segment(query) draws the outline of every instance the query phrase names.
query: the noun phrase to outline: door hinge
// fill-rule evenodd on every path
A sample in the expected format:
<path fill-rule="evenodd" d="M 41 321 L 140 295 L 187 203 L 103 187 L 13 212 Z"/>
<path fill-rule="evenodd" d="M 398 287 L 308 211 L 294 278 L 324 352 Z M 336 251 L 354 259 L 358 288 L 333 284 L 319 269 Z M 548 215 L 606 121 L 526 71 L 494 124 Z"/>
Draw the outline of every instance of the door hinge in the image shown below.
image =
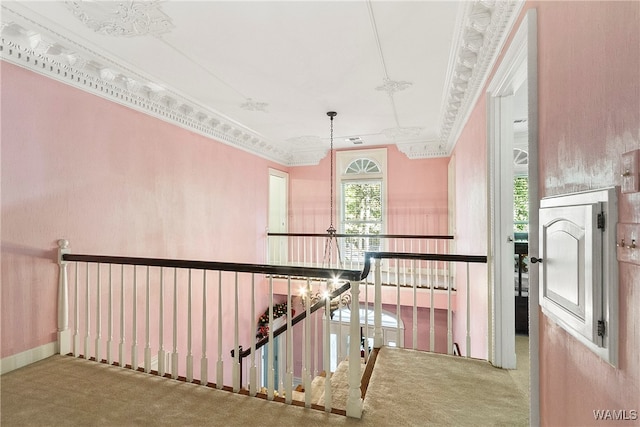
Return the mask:
<path fill-rule="evenodd" d="M 598 320 L 597 328 L 597 332 L 598 336 L 603 337 L 605 336 L 606 330 L 606 324 L 604 320 Z"/>
<path fill-rule="evenodd" d="M 604 230 L 605 228 L 605 218 L 604 213 L 599 213 L 597 216 L 597 228 L 600 229 Z"/>

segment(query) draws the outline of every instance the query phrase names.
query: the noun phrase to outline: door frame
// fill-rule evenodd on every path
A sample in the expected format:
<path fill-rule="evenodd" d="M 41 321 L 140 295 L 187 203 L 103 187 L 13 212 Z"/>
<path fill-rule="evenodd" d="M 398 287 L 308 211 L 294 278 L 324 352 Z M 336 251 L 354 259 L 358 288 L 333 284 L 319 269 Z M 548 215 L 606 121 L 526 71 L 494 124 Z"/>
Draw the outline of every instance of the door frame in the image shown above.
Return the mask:
<path fill-rule="evenodd" d="M 289 173 L 272 168 L 268 168 L 268 207 L 267 232 L 275 230 L 269 230 L 273 220 L 273 205 L 276 201 L 272 192 L 272 177 L 280 178 L 284 180 L 284 200 L 278 200 L 278 203 L 285 205 L 280 207 L 284 213 L 282 228 L 279 232 L 288 233 L 288 224 L 289 186 Z M 277 237 L 273 238 L 267 238 L 267 262 L 286 260 L 288 256 L 287 246 L 288 240 L 286 237 Z M 274 259 L 273 257 L 276 252 L 279 256 Z M 278 247 L 277 253 L 274 247 Z"/>
<path fill-rule="evenodd" d="M 488 207 L 489 230 L 488 235 L 489 261 L 488 272 L 490 316 L 489 325 L 490 362 L 496 366 L 506 368 L 515 368 L 515 309 L 513 279 L 513 226 L 512 215 L 504 214 L 513 208 L 513 157 L 512 99 L 516 89 L 526 80 L 528 97 L 529 202 L 529 253 L 538 254 L 538 212 L 539 206 L 538 183 L 538 109 L 537 58 L 537 14 L 535 9 L 530 9 L 526 13 L 487 90 Z M 530 421 L 533 426 L 539 424 L 539 358 L 538 354 L 539 340 L 538 315 L 538 269 L 536 265 L 530 267 L 529 288 L 530 410 Z M 510 271 L 510 280 L 506 280 L 507 271 Z M 505 275 L 502 281 L 499 275 Z"/>

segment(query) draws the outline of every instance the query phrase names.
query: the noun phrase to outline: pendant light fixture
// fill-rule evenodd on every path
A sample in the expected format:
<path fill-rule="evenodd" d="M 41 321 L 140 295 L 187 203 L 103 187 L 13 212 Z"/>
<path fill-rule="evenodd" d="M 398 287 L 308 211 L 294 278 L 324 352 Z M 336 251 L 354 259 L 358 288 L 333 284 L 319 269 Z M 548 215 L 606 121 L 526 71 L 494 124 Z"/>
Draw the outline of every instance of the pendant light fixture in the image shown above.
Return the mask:
<path fill-rule="evenodd" d="M 339 245 L 337 240 L 336 231 L 334 224 L 334 218 L 335 214 L 334 209 L 334 155 L 333 136 L 334 130 L 333 125 L 333 121 L 337 114 L 335 111 L 330 111 L 326 113 L 330 120 L 330 148 L 329 152 L 330 160 L 330 225 L 327 231 L 327 239 L 325 245 L 325 250 L 323 262 L 323 267 L 326 265 L 330 266 L 332 259 L 332 248 L 335 243 L 338 264 L 341 268 L 342 263 Z"/>

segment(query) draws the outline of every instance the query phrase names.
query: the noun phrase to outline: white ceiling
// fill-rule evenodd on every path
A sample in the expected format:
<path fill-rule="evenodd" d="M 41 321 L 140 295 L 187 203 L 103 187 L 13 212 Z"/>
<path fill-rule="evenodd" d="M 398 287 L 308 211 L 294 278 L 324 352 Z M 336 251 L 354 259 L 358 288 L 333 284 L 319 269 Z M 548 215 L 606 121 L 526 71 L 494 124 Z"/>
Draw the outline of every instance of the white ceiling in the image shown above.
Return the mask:
<path fill-rule="evenodd" d="M 355 147 L 348 138 L 361 138 L 363 148 L 394 143 L 411 158 L 449 155 L 455 137 L 475 100 L 520 7 L 520 2 L 480 1 L 172 1 L 86 1 L 2 2 L 3 58 L 139 110 L 286 165 L 315 164 L 327 154 L 330 137 L 328 111 L 336 111 L 334 141 L 335 148 Z"/>

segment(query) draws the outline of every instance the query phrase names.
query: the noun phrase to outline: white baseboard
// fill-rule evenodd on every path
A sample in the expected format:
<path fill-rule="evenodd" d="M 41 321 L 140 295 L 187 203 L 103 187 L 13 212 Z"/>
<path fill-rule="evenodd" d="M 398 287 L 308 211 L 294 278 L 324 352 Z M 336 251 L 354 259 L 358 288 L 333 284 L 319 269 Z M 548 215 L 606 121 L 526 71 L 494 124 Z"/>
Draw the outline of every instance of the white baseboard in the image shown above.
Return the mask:
<path fill-rule="evenodd" d="M 52 342 L 23 352 L 0 359 L 0 375 L 7 373 L 57 354 L 57 342 Z"/>

